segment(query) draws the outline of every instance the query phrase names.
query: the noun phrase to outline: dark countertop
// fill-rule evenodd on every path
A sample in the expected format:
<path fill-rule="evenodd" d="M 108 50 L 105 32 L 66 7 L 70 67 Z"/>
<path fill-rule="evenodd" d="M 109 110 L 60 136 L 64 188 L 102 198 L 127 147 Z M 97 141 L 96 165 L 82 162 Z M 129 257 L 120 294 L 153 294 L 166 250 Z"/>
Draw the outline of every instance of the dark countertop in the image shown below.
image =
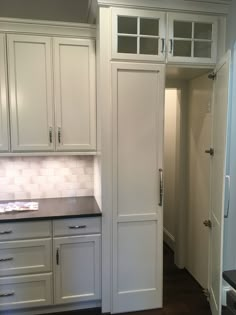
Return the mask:
<path fill-rule="evenodd" d="M 12 221 L 17 221 L 40 220 L 47 220 L 59 218 L 84 217 L 88 217 L 101 216 L 101 212 L 94 197 L 81 197 L 59 198 L 38 199 L 30 200 L 21 200 L 26 201 L 39 202 L 39 209 L 36 211 L 13 212 L 6 214 L 0 214 L 0 223 Z"/>
<path fill-rule="evenodd" d="M 235 290 L 236 288 L 236 270 L 228 270 L 230 271 L 225 271 L 223 272 L 223 276 L 224 280 L 230 284 Z"/>

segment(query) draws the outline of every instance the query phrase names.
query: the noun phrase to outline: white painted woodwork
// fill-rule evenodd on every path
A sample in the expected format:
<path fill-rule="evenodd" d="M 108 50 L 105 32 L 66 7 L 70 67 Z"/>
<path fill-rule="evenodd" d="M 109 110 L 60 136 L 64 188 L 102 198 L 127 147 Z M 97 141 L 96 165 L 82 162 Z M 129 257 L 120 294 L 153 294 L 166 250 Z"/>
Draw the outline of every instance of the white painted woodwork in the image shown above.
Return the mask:
<path fill-rule="evenodd" d="M 164 77 L 164 67 L 159 65 L 113 63 L 112 67 L 113 119 L 113 311 L 115 313 L 162 307 L 162 206 L 158 206 L 159 201 L 159 178 L 158 169 L 162 167 L 163 137 L 163 127 L 164 111 L 163 107 Z"/>
<path fill-rule="evenodd" d="M 126 59 L 139 60 L 162 61 L 162 63 L 165 59 L 165 12 L 138 10 L 136 9 L 112 8 L 112 59 Z M 136 37 L 137 41 L 137 53 L 122 53 L 118 52 L 118 25 L 119 27 L 118 21 L 118 17 L 130 17 L 137 18 L 137 34 L 119 34 L 122 36 L 126 36 L 131 39 Z M 142 35 L 140 32 L 140 18 L 151 19 L 155 19 L 159 21 L 159 25 L 158 30 L 159 28 L 158 36 Z M 154 55 L 148 54 L 144 54 L 140 52 L 140 38 L 151 39 L 156 39 L 158 42 L 158 53 Z M 162 44 L 162 39 L 163 40 L 163 47 Z"/>
<path fill-rule="evenodd" d="M 210 302 L 212 313 L 214 315 L 221 315 L 221 301 L 222 279 L 223 249 L 223 234 L 224 212 L 225 178 L 226 172 L 226 140 L 227 120 L 229 93 L 230 52 L 224 56 L 215 69 L 216 74 L 216 78 L 214 81 L 213 116 L 213 125 L 212 146 L 215 152 L 212 159 L 211 190 L 211 211 L 210 218 L 212 222 L 212 227 L 210 239 L 210 252 L 209 289 L 211 297 Z"/>
<path fill-rule="evenodd" d="M 204 289 L 208 287 L 209 245 L 210 230 L 203 225 L 203 221 L 208 220 L 210 212 L 210 181 L 211 157 L 204 152 L 211 147 L 212 121 L 212 91 L 213 81 L 208 79 L 207 74 L 194 79 L 189 82 L 188 119 L 188 162 L 187 171 L 188 193 L 187 200 L 188 204 L 187 209 L 187 237 L 186 268 Z"/>
<path fill-rule="evenodd" d="M 100 235 L 86 235 L 82 236 L 74 236 L 58 238 L 54 238 L 54 247 L 53 251 L 54 255 L 54 295 L 55 303 L 61 304 L 62 303 L 70 303 L 86 301 L 99 300 L 101 296 L 101 291 L 100 287 L 101 281 L 100 279 L 101 275 L 101 267 L 100 256 L 101 244 Z M 57 251 L 59 256 L 58 264 L 56 259 Z"/>
<path fill-rule="evenodd" d="M 83 150 L 87 151 L 96 149 L 96 103 L 95 80 L 95 41 L 83 39 L 57 38 L 53 38 L 54 52 L 54 94 L 55 96 L 57 145 L 57 151 L 68 151 Z M 60 140 L 58 133 L 61 133 Z"/>
<path fill-rule="evenodd" d="M 0 241 L 4 241 L 22 239 L 44 238 L 46 238 L 51 237 L 52 233 L 51 228 L 51 221 L 34 221 L 30 222 L 16 222 L 0 223 Z"/>
<path fill-rule="evenodd" d="M 174 251 L 175 239 L 175 221 L 177 204 L 176 201 L 176 187 L 177 147 L 177 115 L 179 108 L 179 104 L 180 98 L 178 89 L 165 89 L 165 116 L 164 139 L 164 192 L 165 190 L 164 199 L 163 221 L 164 227 L 164 240 Z"/>
<path fill-rule="evenodd" d="M 9 131 L 8 102 L 7 81 L 7 70 L 6 51 L 5 35 L 0 33 L 0 152 L 5 152 L 9 151 Z"/>
<path fill-rule="evenodd" d="M 53 126 L 52 97 L 52 70 L 51 47 L 51 42 L 50 38 L 37 36 L 17 35 L 8 35 L 8 55 L 9 77 L 9 93 L 11 124 L 11 141 L 12 151 L 53 151 L 53 145 L 50 141 L 50 130 Z"/>
<path fill-rule="evenodd" d="M 51 271 L 51 245 L 51 239 L 38 239 L 36 240 L 13 241 L 9 242 L 0 242 L 0 276 L 9 276 L 25 274 L 47 272 Z"/>
<path fill-rule="evenodd" d="M 47 274 L 42 274 L 32 275 L 13 277 L 0 277 L 0 307 L 1 311 L 12 309 L 24 308 L 40 306 L 48 305 L 52 304 L 52 277 L 51 272 Z M 13 294 L 10 296 L 1 296 L 1 294 Z"/>
<path fill-rule="evenodd" d="M 178 12 L 179 13 L 168 13 L 168 35 L 167 33 L 168 50 L 167 57 L 168 63 L 179 63 L 183 64 L 188 63 L 201 65 L 202 64 L 215 64 L 217 56 L 217 47 L 218 43 L 217 40 L 218 18 L 214 16 L 198 15 L 182 13 Z M 192 22 L 192 31 L 191 38 L 181 38 L 177 37 L 177 39 L 185 41 L 191 41 L 191 56 L 174 56 L 174 44 L 175 46 L 174 39 L 174 22 Z M 212 28 L 211 51 L 211 58 L 201 57 L 194 57 L 194 43 L 198 42 L 199 43 L 210 42 L 205 39 L 198 39 L 194 37 L 194 28 L 196 23 L 212 24 Z M 170 41 L 173 41 L 173 46 L 171 47 Z"/>
<path fill-rule="evenodd" d="M 54 220 L 53 223 L 53 236 L 70 236 L 84 234 L 90 234 L 101 233 L 101 219 L 98 217 L 92 217 L 88 218 L 82 218 L 62 219 Z"/>

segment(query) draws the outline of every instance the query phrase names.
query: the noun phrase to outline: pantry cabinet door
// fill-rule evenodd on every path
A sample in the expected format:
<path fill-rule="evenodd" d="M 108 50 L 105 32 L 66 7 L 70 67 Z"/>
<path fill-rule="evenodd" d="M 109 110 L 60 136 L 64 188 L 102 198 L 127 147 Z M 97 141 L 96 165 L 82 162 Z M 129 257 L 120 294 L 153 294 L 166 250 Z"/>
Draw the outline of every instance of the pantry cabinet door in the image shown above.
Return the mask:
<path fill-rule="evenodd" d="M 46 37 L 22 35 L 7 35 L 8 52 L 9 74 L 9 88 L 10 104 L 12 151 L 16 152 L 33 151 L 53 151 L 53 132 L 52 128 L 53 124 L 52 99 L 52 69 L 51 46 L 51 39 Z"/>
<path fill-rule="evenodd" d="M 7 74 L 6 53 L 5 36 L 4 34 L 0 34 L 0 152 L 7 152 L 9 149 L 9 143 L 8 114 L 8 108 L 7 89 Z"/>
<path fill-rule="evenodd" d="M 56 120 L 57 134 L 57 151 L 90 151 L 96 149 L 96 106 L 95 83 L 95 42 L 92 40 L 57 38 L 53 40 L 54 46 L 54 69 Z"/>
<path fill-rule="evenodd" d="M 113 292 L 113 313 L 128 312 L 162 307 L 162 240 L 163 228 L 162 217 L 163 213 L 162 198 L 162 181 L 164 98 L 164 66 L 158 65 L 116 63 L 112 64 L 112 86 L 113 134 Z"/>
<path fill-rule="evenodd" d="M 101 235 L 84 235 L 82 236 L 75 236 L 54 238 L 54 270 L 55 274 L 54 281 L 55 303 L 57 304 L 87 301 L 95 301 L 101 299 L 101 265 L 100 256 L 101 246 L 100 242 Z"/>

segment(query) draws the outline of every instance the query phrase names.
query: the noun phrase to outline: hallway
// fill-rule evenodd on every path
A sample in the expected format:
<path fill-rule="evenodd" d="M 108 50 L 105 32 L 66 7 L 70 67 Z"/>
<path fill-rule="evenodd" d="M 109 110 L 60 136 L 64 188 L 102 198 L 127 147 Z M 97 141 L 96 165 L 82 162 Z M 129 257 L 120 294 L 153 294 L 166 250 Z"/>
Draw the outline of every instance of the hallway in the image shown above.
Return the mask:
<path fill-rule="evenodd" d="M 179 270 L 174 264 L 174 258 L 173 253 L 168 247 L 164 245 L 164 305 L 163 309 L 159 310 L 144 311 L 132 313 L 127 313 L 122 315 L 180 315 L 211 315 L 210 307 L 205 297 L 202 292 L 201 288 L 198 284 L 189 274 L 186 270 Z M 101 315 L 100 310 L 89 310 L 85 311 L 80 311 L 68 312 L 62 314 L 64 315 Z"/>

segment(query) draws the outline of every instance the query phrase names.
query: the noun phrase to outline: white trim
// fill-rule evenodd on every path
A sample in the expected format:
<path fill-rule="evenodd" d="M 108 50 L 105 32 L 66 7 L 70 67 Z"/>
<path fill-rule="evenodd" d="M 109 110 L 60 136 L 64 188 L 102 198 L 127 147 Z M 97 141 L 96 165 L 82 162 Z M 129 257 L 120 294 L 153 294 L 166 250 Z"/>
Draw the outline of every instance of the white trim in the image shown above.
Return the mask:
<path fill-rule="evenodd" d="M 0 158 L 5 157 L 23 157 L 42 156 L 81 156 L 86 155 L 96 156 L 98 153 L 95 151 L 87 152 L 89 151 L 71 152 L 51 152 L 47 151 L 49 152 L 14 152 L 4 153 L 0 153 Z"/>
<path fill-rule="evenodd" d="M 7 33 L 14 33 L 33 34 L 53 36 L 61 36 L 59 37 L 65 36 L 87 38 L 96 38 L 96 26 L 94 25 L 78 23 L 71 23 L 52 21 L 33 20 L 5 18 L 0 18 L 0 31 Z"/>
<path fill-rule="evenodd" d="M 175 250 L 175 239 L 173 235 L 165 228 L 163 228 L 163 230 L 164 234 L 163 232 L 164 241 L 174 252 Z"/>
<path fill-rule="evenodd" d="M 192 12 L 196 12 L 194 13 L 200 12 L 206 14 L 215 14 L 224 15 L 229 14 L 230 8 L 228 3 L 215 3 L 191 1 L 177 0 L 173 1 L 159 0 L 144 0 L 146 1 L 140 0 L 97 0 L 99 6 L 108 6 L 128 8 L 135 8 L 153 10 L 166 10 L 171 11 Z"/>

